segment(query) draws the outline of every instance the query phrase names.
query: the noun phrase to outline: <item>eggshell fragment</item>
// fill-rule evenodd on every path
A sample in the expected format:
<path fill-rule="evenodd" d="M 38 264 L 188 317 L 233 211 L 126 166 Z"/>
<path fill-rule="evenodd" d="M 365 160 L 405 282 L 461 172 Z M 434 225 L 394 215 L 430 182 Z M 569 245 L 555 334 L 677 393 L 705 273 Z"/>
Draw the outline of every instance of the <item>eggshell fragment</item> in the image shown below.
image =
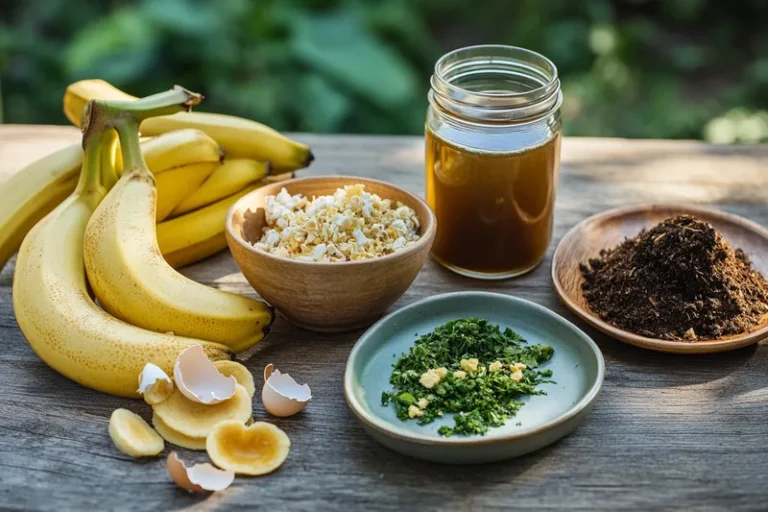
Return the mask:
<path fill-rule="evenodd" d="M 146 403 L 153 405 L 161 402 L 167 398 L 173 391 L 174 387 L 173 382 L 170 377 L 159 367 L 151 363 L 147 363 L 138 378 L 139 382 L 138 393 L 142 395 Z"/>
<path fill-rule="evenodd" d="M 122 452 L 132 457 L 157 456 L 164 448 L 163 439 L 138 415 L 126 409 L 116 409 L 111 415 L 108 429 L 110 436 L 117 448 Z"/>
<path fill-rule="evenodd" d="M 153 407 L 155 414 L 170 428 L 186 436 L 194 438 L 205 438 L 217 423 L 227 420 L 236 420 L 244 424 L 252 415 L 252 403 L 251 398 L 243 386 L 237 384 L 235 394 L 229 400 L 213 405 L 207 405 L 191 401 L 182 394 L 178 386 L 169 398 Z"/>
<path fill-rule="evenodd" d="M 235 474 L 233 471 L 227 471 L 218 469 L 208 463 L 202 464 L 196 464 L 189 468 L 180 460 L 175 452 L 171 452 L 168 457 L 167 462 L 167 469 L 172 479 L 177 485 L 190 492 L 220 491 L 229 487 L 234 480 Z"/>
<path fill-rule="evenodd" d="M 214 364 L 220 373 L 226 377 L 234 377 L 238 383 L 244 387 L 252 398 L 255 394 L 255 384 L 253 376 L 249 370 L 243 365 L 235 361 L 225 360 L 218 361 L 215 361 Z"/>
<path fill-rule="evenodd" d="M 205 354 L 201 345 L 195 344 L 182 351 L 177 358 L 174 367 L 174 378 L 177 387 L 185 397 L 192 401 L 209 405 L 218 404 L 231 398 L 234 394 L 237 381 L 234 377 L 226 377 L 220 373 L 214 364 Z"/>
<path fill-rule="evenodd" d="M 310 387 L 306 384 L 300 385 L 288 374 L 283 374 L 270 363 L 265 369 L 264 374 L 266 381 L 262 391 L 262 399 L 265 409 L 271 414 L 281 417 L 291 416 L 301 411 L 312 398 Z"/>
<path fill-rule="evenodd" d="M 207 438 L 206 445 L 206 451 L 213 462 L 220 468 L 231 470 L 238 474 L 256 476 L 269 473 L 281 466 L 287 457 L 291 444 L 287 435 L 279 428 L 269 423 L 263 422 L 256 422 L 248 427 L 237 421 L 225 421 L 218 424 Z"/>
<path fill-rule="evenodd" d="M 168 442 L 174 445 L 192 450 L 206 450 L 206 438 L 204 437 L 196 438 L 187 436 L 172 429 L 159 418 L 157 414 L 153 414 L 152 423 L 156 432 Z"/>

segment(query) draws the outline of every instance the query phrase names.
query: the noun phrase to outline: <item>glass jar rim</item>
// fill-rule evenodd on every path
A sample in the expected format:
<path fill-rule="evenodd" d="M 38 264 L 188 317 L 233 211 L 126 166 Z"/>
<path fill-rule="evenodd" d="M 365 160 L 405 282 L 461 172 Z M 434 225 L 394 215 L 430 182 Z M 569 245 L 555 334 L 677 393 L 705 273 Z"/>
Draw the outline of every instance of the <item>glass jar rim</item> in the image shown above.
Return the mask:
<path fill-rule="evenodd" d="M 520 47 L 505 45 L 478 45 L 456 49 L 444 55 L 436 62 L 431 81 L 430 101 L 461 117 L 483 121 L 518 121 L 544 116 L 560 107 L 562 100 L 558 71 L 553 62 L 539 53 Z M 465 82 L 491 73 L 516 83 L 520 90 L 495 91 L 474 90 L 454 82 Z"/>

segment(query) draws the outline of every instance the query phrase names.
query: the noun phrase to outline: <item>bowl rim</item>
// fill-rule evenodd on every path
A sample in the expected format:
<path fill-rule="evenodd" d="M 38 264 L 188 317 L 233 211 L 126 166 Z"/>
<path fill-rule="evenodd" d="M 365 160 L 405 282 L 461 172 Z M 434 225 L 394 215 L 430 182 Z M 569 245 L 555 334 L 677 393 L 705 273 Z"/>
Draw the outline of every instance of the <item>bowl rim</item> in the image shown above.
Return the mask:
<path fill-rule="evenodd" d="M 568 423 L 591 406 L 601 391 L 605 375 L 605 362 L 603 354 L 594 340 L 577 326 L 548 308 L 522 298 L 500 293 L 481 291 L 457 291 L 431 296 L 414 302 L 383 317 L 364 332 L 353 347 L 347 359 L 344 376 L 343 391 L 348 407 L 363 425 L 387 437 L 416 444 L 448 447 L 465 446 L 482 446 L 521 440 L 553 430 Z M 391 423 L 365 411 L 353 391 L 354 373 L 353 364 L 365 340 L 384 322 L 394 316 L 422 306 L 427 303 L 447 299 L 454 296 L 475 297 L 485 296 L 520 304 L 533 308 L 552 318 L 556 322 L 564 323 L 590 348 L 597 361 L 597 370 L 594 381 L 580 400 L 559 416 L 543 424 L 527 428 L 511 434 L 499 436 L 443 437 L 434 437 L 397 430 L 393 430 Z"/>
<path fill-rule="evenodd" d="M 370 178 L 346 175 L 324 175 L 322 176 L 310 176 L 275 182 L 250 192 L 239 199 L 230 207 L 227 213 L 225 225 L 226 232 L 229 237 L 250 252 L 277 262 L 336 267 L 350 267 L 394 260 L 408 254 L 420 251 L 431 246 L 436 233 L 437 221 L 436 217 L 430 206 L 419 196 L 407 190 L 392 183 Z M 234 229 L 233 220 L 235 211 L 241 209 L 243 203 L 247 203 L 252 196 L 263 193 L 265 188 L 270 187 L 277 189 L 293 184 L 315 181 L 323 181 L 333 179 L 348 180 L 364 184 L 370 183 L 395 189 L 405 194 L 410 200 L 423 206 L 429 220 L 426 232 L 420 234 L 420 238 L 414 244 L 389 254 L 369 259 L 337 262 L 327 262 L 305 261 L 277 256 L 258 249 L 253 245 L 244 240 L 240 234 Z"/>
<path fill-rule="evenodd" d="M 550 269 L 550 276 L 557 296 L 567 308 L 588 324 L 615 340 L 644 349 L 660 352 L 691 355 L 716 353 L 739 349 L 756 343 L 768 337 L 768 324 L 764 320 L 752 331 L 731 335 L 721 338 L 690 342 L 682 340 L 666 340 L 643 336 L 617 327 L 605 321 L 595 314 L 590 307 L 581 307 L 566 290 L 560 279 L 558 271 L 562 265 L 563 253 L 567 244 L 588 224 L 604 222 L 611 219 L 628 215 L 636 215 L 655 210 L 666 210 L 703 217 L 708 216 L 723 222 L 734 224 L 752 232 L 756 235 L 768 239 L 768 229 L 745 217 L 714 208 L 674 203 L 646 203 L 610 209 L 591 215 L 575 225 L 562 237 L 553 253 Z M 579 287 L 579 296 L 583 293 Z"/>

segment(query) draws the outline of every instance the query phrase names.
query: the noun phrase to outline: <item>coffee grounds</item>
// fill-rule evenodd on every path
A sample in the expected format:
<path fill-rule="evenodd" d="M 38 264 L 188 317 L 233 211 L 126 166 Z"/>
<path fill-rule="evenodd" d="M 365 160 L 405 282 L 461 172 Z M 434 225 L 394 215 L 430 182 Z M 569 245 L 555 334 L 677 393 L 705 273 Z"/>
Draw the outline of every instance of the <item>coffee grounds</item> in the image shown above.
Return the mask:
<path fill-rule="evenodd" d="M 602 250 L 599 256 L 580 266 L 584 281 L 582 288 L 588 304 L 599 317 L 617 327 L 651 338 L 691 341 L 713 339 L 749 331 L 768 311 L 768 283 L 760 273 L 752 268 L 750 261 L 741 249 L 734 250 L 711 225 L 687 215 L 670 218 L 609 250 Z"/>

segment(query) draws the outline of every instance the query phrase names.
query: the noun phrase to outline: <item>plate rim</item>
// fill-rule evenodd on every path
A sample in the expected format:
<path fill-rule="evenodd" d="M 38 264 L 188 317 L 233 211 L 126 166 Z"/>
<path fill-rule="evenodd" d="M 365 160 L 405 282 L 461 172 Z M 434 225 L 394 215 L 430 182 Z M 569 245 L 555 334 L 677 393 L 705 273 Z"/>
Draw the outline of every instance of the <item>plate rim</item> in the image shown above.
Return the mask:
<path fill-rule="evenodd" d="M 524 439 L 547 432 L 569 422 L 591 406 L 601 391 L 605 375 L 605 360 L 599 347 L 591 337 L 573 323 L 547 308 L 531 301 L 510 295 L 495 292 L 477 291 L 456 291 L 430 296 L 416 301 L 386 315 L 370 327 L 358 338 L 347 359 L 344 377 L 344 394 L 348 407 L 363 425 L 387 437 L 415 444 L 449 447 L 467 447 L 509 442 Z M 406 434 L 391 430 L 389 422 L 380 419 L 364 410 L 352 391 L 354 375 L 353 364 L 366 338 L 384 322 L 411 309 L 416 309 L 430 302 L 457 296 L 488 296 L 530 306 L 541 311 L 546 315 L 554 317 L 565 324 L 580 337 L 592 351 L 598 362 L 597 374 L 591 386 L 581 399 L 559 416 L 543 424 L 503 436 L 435 437 L 410 433 Z"/>
<path fill-rule="evenodd" d="M 562 257 L 565 242 L 576 235 L 586 224 L 598 222 L 602 223 L 611 218 L 661 209 L 676 211 L 683 213 L 706 215 L 741 226 L 768 240 L 768 228 L 742 216 L 713 208 L 670 203 L 649 203 L 615 208 L 591 215 L 575 225 L 561 238 L 552 256 L 550 274 L 557 295 L 567 308 L 588 324 L 617 341 L 653 351 L 683 354 L 706 354 L 736 350 L 756 343 L 768 337 L 768 322 L 764 327 L 743 335 L 735 335 L 725 339 L 688 342 L 645 337 L 616 327 L 595 316 L 589 309 L 583 308 L 576 304 L 565 291 L 557 275 L 558 265 Z"/>

